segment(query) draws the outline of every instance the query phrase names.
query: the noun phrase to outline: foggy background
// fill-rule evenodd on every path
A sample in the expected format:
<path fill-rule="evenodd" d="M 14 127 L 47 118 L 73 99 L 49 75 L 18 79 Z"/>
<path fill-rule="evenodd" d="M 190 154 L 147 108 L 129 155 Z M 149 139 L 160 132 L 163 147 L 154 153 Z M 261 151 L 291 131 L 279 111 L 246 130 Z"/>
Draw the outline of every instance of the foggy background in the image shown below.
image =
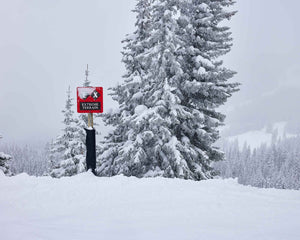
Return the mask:
<path fill-rule="evenodd" d="M 135 15 L 130 11 L 135 7 L 136 0 L 92 0 L 86 1 L 64 0 L 12 0 L 8 1 L 0 0 L 0 134 L 4 137 L 3 141 L 11 141 L 22 144 L 27 143 L 35 144 L 47 142 L 56 137 L 62 128 L 63 115 L 60 111 L 64 109 L 67 87 L 71 86 L 75 104 L 76 86 L 81 86 L 84 80 L 84 71 L 88 62 L 90 70 L 90 78 L 93 86 L 103 86 L 106 94 L 104 101 L 104 111 L 116 105 L 107 94 L 107 89 L 121 81 L 124 68 L 121 59 L 122 41 L 125 35 L 134 31 Z M 300 31 L 298 27 L 300 2 L 296 0 L 238 0 L 234 8 L 238 13 L 233 19 L 224 23 L 232 28 L 234 44 L 231 52 L 223 58 L 226 66 L 238 72 L 233 81 L 242 83 L 241 90 L 232 97 L 222 109 L 227 115 L 225 136 L 238 134 L 246 131 L 260 129 L 265 125 L 281 121 L 288 121 L 288 131 L 298 133 L 300 114 L 297 110 L 300 99 L 300 53 Z M 101 124 L 96 129 L 105 133 Z"/>

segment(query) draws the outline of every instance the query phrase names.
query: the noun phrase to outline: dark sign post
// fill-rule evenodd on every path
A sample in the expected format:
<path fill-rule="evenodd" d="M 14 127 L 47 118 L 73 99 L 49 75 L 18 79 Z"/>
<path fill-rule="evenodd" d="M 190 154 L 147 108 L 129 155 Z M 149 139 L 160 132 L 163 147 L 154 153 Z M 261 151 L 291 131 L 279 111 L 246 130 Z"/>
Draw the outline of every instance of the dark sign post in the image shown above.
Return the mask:
<path fill-rule="evenodd" d="M 91 169 L 95 175 L 96 163 L 96 137 L 95 130 L 93 126 L 93 113 L 103 113 L 103 87 L 77 87 L 77 109 L 78 113 L 88 113 L 88 128 L 85 128 L 86 134 L 86 145 L 87 151 L 86 158 L 87 170 Z"/>

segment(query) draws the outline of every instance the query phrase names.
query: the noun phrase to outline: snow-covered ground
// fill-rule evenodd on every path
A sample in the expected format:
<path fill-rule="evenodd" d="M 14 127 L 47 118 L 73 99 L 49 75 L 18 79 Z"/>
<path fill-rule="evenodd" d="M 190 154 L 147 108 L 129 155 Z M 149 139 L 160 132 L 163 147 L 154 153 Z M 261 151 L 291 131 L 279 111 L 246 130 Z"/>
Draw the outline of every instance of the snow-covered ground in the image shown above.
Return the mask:
<path fill-rule="evenodd" d="M 98 178 L 89 173 L 85 173 L 71 178 L 53 179 L 46 177 L 35 178 L 24 174 L 9 178 L 0 173 L 0 239 L 7 240 L 64 240 L 69 239 L 76 240 L 99 239 L 108 240 L 112 239 L 133 240 L 177 240 L 236 240 L 300 240 L 300 191 L 265 189 L 259 189 L 240 185 L 234 180 L 223 180 L 219 179 L 197 182 L 163 178 L 147 179 L 126 178 L 121 176 L 110 178 Z"/>

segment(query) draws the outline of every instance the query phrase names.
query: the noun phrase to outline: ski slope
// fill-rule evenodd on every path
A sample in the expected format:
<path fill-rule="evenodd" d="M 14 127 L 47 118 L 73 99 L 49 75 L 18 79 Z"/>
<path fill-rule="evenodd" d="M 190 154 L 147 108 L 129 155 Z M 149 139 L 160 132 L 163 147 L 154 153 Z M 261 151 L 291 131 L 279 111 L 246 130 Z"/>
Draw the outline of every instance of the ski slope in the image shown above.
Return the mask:
<path fill-rule="evenodd" d="M 127 178 L 122 176 L 110 178 L 98 178 L 89 173 L 85 173 L 71 178 L 54 179 L 47 177 L 36 178 L 23 174 L 9 178 L 0 173 L 0 239 L 7 240 L 80 240 L 97 239 L 110 240 L 114 239 L 131 240 L 219 240 L 300 240 L 300 191 L 267 189 L 260 189 L 239 185 L 234 179 L 224 180 L 220 179 L 198 182 L 162 178 L 146 179 Z"/>

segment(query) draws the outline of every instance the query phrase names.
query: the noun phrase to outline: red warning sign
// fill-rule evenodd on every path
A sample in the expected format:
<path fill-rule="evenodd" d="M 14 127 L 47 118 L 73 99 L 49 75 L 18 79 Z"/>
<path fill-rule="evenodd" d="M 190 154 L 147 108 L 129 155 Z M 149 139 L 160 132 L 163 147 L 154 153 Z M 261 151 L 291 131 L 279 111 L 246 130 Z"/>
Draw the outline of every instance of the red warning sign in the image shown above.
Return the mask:
<path fill-rule="evenodd" d="M 101 87 L 78 87 L 77 90 L 77 112 L 80 113 L 103 113 L 103 88 Z"/>

